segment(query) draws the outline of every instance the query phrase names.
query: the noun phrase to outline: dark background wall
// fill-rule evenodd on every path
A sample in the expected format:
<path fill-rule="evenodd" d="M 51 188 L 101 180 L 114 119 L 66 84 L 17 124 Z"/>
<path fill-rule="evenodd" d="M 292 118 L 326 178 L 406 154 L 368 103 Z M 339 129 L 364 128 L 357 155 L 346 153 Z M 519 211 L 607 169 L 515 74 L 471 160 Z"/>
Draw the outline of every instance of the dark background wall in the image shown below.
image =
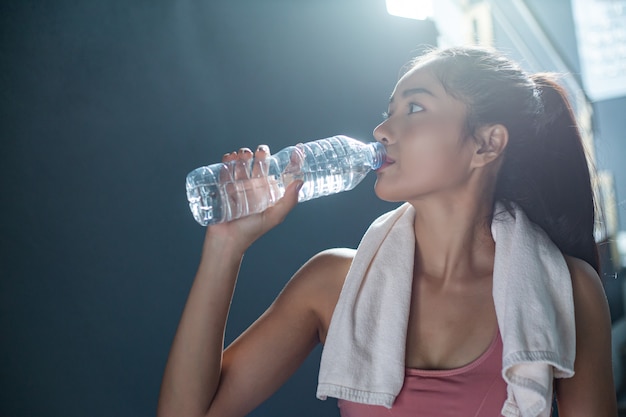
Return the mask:
<path fill-rule="evenodd" d="M 224 152 L 267 142 L 275 151 L 290 144 L 342 133 L 368 140 L 398 76 L 399 68 L 425 44 L 435 43 L 431 24 L 387 16 L 384 0 L 181 0 L 33 1 L 0 2 L 0 332 L 0 417 L 45 416 L 153 416 L 167 353 L 197 265 L 204 229 L 194 222 L 186 204 L 183 178 L 195 167 L 218 161 Z M 260 315 L 296 269 L 314 253 L 332 246 L 355 246 L 372 219 L 392 206 L 375 199 L 370 177 L 354 191 L 299 205 L 285 223 L 254 244 L 244 260 L 227 330 L 228 342 Z M 335 402 L 315 400 L 319 348 L 288 384 L 251 415 L 258 416 L 299 416 L 338 415 Z M 622 166 L 625 98 L 595 103 L 598 167 L 615 172 L 618 200 L 626 195 L 626 172 Z M 569 1 L 527 1 L 574 69 L 578 71 Z M 625 206 L 619 201 L 623 224 Z"/>
<path fill-rule="evenodd" d="M 186 204 L 183 178 L 195 167 L 218 161 L 224 152 L 267 142 L 275 151 L 290 144 L 342 133 L 369 140 L 402 66 L 425 43 L 435 42 L 431 25 L 388 16 L 383 0 L 143 1 L 114 0 L 100 1 L 56 0 L 52 2 L 24 0 L 0 4 L 0 103 L 1 115 L 0 188 L 0 416 L 154 416 L 161 375 L 171 341 L 197 265 L 204 229 L 194 222 Z M 301 204 L 282 226 L 261 239 L 245 257 L 227 331 L 228 342 L 263 311 L 293 273 L 310 255 L 332 246 L 355 246 L 370 221 L 390 207 L 374 198 L 371 178 L 352 192 Z M 321 402 L 314 399 L 319 349 L 291 381 L 253 416 L 338 415 L 334 401 Z"/>

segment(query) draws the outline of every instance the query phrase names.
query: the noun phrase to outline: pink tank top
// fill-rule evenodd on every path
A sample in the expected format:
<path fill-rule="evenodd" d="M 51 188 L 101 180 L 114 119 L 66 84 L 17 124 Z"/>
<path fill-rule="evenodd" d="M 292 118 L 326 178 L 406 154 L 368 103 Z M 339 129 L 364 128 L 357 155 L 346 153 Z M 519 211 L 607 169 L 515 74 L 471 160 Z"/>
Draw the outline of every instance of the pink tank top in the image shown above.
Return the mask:
<path fill-rule="evenodd" d="M 343 400 L 338 401 L 341 417 L 409 417 L 456 417 L 460 416 L 475 417 L 499 417 L 507 396 L 506 383 L 502 377 L 502 342 L 499 331 L 496 335 L 486 351 L 478 358 L 469 364 L 457 369 L 447 370 L 423 370 L 407 368 L 403 386 L 391 409 L 380 406 L 367 405 Z"/>

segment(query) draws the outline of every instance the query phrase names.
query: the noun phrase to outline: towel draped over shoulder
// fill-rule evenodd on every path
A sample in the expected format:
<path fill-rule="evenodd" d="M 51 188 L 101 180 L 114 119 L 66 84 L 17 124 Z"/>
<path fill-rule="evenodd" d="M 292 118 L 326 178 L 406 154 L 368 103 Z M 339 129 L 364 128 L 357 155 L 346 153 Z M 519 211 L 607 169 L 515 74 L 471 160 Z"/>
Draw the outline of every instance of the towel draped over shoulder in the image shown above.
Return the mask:
<path fill-rule="evenodd" d="M 329 396 L 355 402 L 391 407 L 403 384 L 405 371 L 405 347 L 411 296 L 415 242 L 414 226 L 415 210 L 410 204 L 406 203 L 374 220 L 362 239 L 348 274 L 332 317 L 321 359 L 317 392 L 318 398 L 325 399 Z M 498 323 L 503 342 L 502 372 L 507 385 L 507 398 L 502 410 L 504 417 L 546 417 L 550 415 L 553 379 L 573 377 L 575 353 L 575 322 L 571 278 L 564 257 L 544 231 L 530 221 L 519 207 L 514 206 L 512 214 L 499 202 L 496 207 L 491 230 L 496 243 L 493 279 L 493 295 Z"/>

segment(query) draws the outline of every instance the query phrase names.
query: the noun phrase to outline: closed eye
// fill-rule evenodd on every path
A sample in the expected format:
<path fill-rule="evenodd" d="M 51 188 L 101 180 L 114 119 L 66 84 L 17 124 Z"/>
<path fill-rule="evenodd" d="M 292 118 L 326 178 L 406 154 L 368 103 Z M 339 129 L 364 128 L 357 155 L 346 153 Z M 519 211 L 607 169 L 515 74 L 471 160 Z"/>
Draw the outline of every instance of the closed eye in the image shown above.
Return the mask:
<path fill-rule="evenodd" d="M 391 116 L 390 112 L 384 111 L 383 113 L 382 111 L 382 116 L 384 120 L 390 119 L 388 118 Z"/>

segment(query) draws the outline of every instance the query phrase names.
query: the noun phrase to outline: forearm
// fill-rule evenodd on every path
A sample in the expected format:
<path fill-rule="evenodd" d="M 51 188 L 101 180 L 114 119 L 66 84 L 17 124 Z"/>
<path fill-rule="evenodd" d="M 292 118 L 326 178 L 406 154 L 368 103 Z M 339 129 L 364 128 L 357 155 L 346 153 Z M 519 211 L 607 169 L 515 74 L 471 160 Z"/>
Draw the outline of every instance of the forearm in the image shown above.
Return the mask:
<path fill-rule="evenodd" d="M 206 413 L 219 386 L 224 338 L 224 331 L 237 276 L 243 253 L 223 241 L 207 239 L 203 252 L 203 257 L 189 295 L 173 342 L 163 378 L 158 408 L 158 415 L 163 417 L 170 416 L 200 416 Z"/>

